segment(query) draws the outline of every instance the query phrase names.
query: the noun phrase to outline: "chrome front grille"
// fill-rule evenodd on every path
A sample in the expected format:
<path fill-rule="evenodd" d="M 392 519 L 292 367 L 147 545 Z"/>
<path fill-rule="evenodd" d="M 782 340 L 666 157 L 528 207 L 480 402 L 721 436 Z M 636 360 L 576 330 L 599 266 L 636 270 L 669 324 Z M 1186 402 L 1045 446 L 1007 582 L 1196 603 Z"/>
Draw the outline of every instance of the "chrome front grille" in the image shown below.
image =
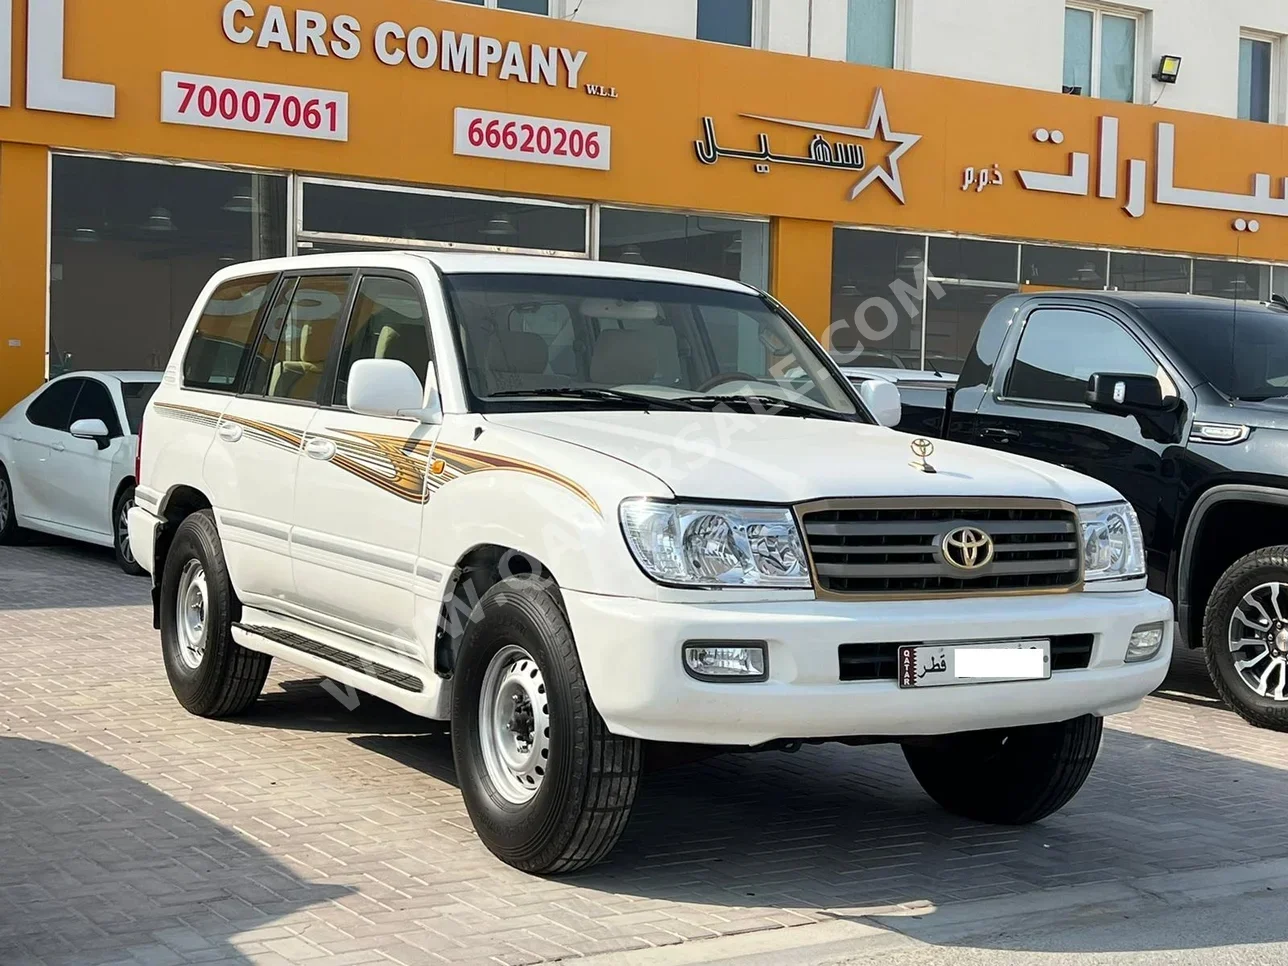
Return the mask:
<path fill-rule="evenodd" d="M 891 598 L 1056 593 L 1078 589 L 1081 584 L 1081 545 L 1076 511 L 1071 505 L 1052 500 L 828 500 L 796 508 L 809 551 L 817 592 L 830 597 L 878 596 Z M 992 560 L 972 571 L 953 566 L 945 556 L 944 540 L 964 526 L 986 533 L 992 542 Z"/>

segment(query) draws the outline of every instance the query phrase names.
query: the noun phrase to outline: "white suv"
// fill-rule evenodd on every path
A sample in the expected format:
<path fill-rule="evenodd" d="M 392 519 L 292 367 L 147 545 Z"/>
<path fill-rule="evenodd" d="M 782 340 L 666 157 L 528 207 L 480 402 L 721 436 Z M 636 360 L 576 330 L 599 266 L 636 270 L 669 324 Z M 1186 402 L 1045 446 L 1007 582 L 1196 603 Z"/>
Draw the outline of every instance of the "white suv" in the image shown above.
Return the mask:
<path fill-rule="evenodd" d="M 199 716 L 236 715 L 254 704 L 274 655 L 429 718 L 450 719 L 461 792 L 483 842 L 507 863 L 536 873 L 570 872 L 606 856 L 624 828 L 639 783 L 644 742 L 748 748 L 794 747 L 803 741 L 899 742 L 924 789 L 950 811 L 985 822 L 1029 823 L 1062 808 L 1086 780 L 1099 748 L 1103 716 L 1132 709 L 1164 679 L 1172 644 L 1171 604 L 1146 590 L 1140 530 L 1132 510 L 1109 486 L 1057 467 L 945 442 L 937 448 L 886 428 L 900 418 L 897 389 L 876 379 L 855 390 L 798 322 L 770 297 L 739 282 L 636 266 L 496 255 L 378 253 L 297 258 L 231 267 L 213 278 L 188 320 L 145 422 L 131 538 L 136 558 L 151 574 L 167 673 L 180 703 Z"/>

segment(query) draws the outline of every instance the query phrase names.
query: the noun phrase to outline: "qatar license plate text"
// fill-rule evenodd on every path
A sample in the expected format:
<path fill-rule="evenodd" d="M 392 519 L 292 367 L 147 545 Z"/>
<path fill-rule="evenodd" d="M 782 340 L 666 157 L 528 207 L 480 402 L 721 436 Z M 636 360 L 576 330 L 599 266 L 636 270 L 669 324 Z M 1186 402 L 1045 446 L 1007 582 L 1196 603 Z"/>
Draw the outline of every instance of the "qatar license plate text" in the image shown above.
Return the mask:
<path fill-rule="evenodd" d="M 1050 679 L 1051 673 L 1050 640 L 1046 639 L 950 645 L 911 645 L 898 647 L 899 684 L 901 688 L 916 688 Z"/>

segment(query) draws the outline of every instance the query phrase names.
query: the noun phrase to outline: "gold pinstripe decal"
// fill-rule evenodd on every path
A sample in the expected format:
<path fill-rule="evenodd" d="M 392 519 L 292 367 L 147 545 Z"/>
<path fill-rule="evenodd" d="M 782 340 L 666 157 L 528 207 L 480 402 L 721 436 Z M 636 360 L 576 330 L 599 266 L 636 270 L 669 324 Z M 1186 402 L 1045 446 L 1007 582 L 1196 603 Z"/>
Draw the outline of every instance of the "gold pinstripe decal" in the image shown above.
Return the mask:
<path fill-rule="evenodd" d="M 456 479 L 482 472 L 519 472 L 545 479 L 569 490 L 602 516 L 602 509 L 588 491 L 571 479 L 539 465 L 495 454 L 444 444 L 432 445 L 431 441 L 352 431 L 337 431 L 333 434 L 311 434 L 309 438 L 325 439 L 335 444 L 337 453 L 330 462 L 338 468 L 400 499 L 426 504 L 437 490 Z M 222 416 L 223 421 L 242 425 L 254 441 L 298 450 L 306 441 L 305 437 L 287 427 L 234 416 Z M 155 408 L 159 413 L 178 419 L 214 427 L 222 420 L 219 413 L 192 407 L 158 403 Z M 432 467 L 428 465 L 431 450 L 435 458 Z"/>

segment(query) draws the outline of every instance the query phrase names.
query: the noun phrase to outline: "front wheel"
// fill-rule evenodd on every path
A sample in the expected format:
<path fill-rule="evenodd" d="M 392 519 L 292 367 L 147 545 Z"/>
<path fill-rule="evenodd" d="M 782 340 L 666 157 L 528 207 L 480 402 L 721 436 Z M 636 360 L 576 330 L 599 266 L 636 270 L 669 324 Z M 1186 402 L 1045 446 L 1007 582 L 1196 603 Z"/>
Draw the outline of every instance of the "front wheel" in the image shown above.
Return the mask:
<path fill-rule="evenodd" d="M 904 745 L 905 756 L 917 780 L 928 795 L 949 812 L 980 822 L 1004 825 L 1023 825 L 1036 822 L 1060 810 L 1077 794 L 1089 776 L 1101 744 L 1103 719 L 1086 715 L 1068 722 L 950 735 L 926 745 Z"/>
<path fill-rule="evenodd" d="M 0 546 L 15 543 L 18 536 L 18 529 L 11 481 L 4 466 L 0 463 Z"/>
<path fill-rule="evenodd" d="M 133 553 L 129 536 L 128 514 L 134 503 L 135 487 L 128 487 L 118 496 L 113 509 L 114 533 L 114 543 L 117 563 L 125 573 L 132 576 L 142 576 L 147 572 L 138 565 Z"/>
<path fill-rule="evenodd" d="M 1212 680 L 1225 703 L 1253 725 L 1279 731 L 1288 731 L 1288 545 L 1259 550 L 1238 560 L 1220 577 L 1206 605 L 1203 638 L 1206 663 Z"/>
<path fill-rule="evenodd" d="M 625 829 L 637 790 L 642 761 L 641 742 L 611 734 L 591 702 L 567 619 L 555 594 L 533 580 L 506 580 L 492 587 L 479 602 L 462 641 L 454 685 L 452 735 L 455 764 L 465 805 L 482 842 L 501 860 L 525 872 L 540 874 L 572 873 L 591 866 L 607 855 Z"/>

